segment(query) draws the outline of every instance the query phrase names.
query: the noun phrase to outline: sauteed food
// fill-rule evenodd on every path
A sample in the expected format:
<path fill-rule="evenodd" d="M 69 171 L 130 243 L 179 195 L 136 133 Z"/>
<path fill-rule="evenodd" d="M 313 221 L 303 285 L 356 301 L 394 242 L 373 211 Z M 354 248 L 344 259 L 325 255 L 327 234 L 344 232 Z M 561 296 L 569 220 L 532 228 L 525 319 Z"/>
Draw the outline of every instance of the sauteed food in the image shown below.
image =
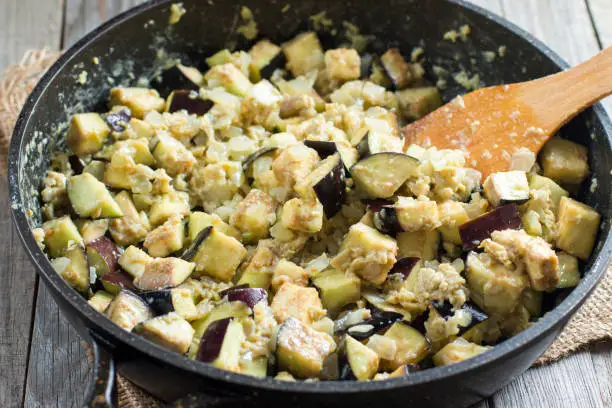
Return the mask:
<path fill-rule="evenodd" d="M 75 113 L 66 136 L 68 150 L 55 155 L 40 192 L 45 223 L 33 231 L 58 273 L 96 309 L 118 325 L 174 351 L 227 370 L 260 377 L 268 375 L 285 380 L 378 380 L 467 359 L 526 328 L 581 279 L 580 262 L 589 260 L 601 218 L 591 207 L 570 198 L 589 174 L 586 148 L 561 137 L 550 140 L 537 158 L 519 146 L 511 153 L 511 168 L 482 179 L 463 151 L 404 144 L 399 127 L 428 113 L 442 104 L 438 89 L 426 79 L 421 64 L 393 48 L 380 55 L 361 53 L 350 47 L 324 50 L 315 32 L 306 32 L 279 46 L 263 39 L 247 51 L 222 50 L 207 59 L 207 72 L 179 64 L 162 72 L 147 88 L 112 88 L 106 113 Z"/>

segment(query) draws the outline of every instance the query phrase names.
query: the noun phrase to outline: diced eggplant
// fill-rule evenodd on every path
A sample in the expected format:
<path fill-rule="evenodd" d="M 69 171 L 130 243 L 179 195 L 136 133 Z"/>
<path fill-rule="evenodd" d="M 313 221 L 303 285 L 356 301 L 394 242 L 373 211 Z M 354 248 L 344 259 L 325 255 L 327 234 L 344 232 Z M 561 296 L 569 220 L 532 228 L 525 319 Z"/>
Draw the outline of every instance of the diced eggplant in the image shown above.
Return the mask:
<path fill-rule="evenodd" d="M 551 209 L 556 215 L 557 211 L 561 198 L 569 196 L 569 193 L 551 179 L 546 177 L 535 174 L 529 173 L 527 176 L 529 183 L 529 187 L 534 190 L 547 190 L 550 192 L 550 196 L 552 203 Z"/>
<path fill-rule="evenodd" d="M 405 317 L 403 314 L 391 311 L 386 311 L 375 308 L 373 308 L 371 312 L 371 317 L 357 324 L 352 325 L 346 329 L 346 333 L 358 340 L 364 340 L 381 331 L 388 328 L 396 322 L 401 320 Z"/>
<path fill-rule="evenodd" d="M 391 200 L 387 199 L 363 199 L 362 202 L 366 205 L 368 210 L 374 212 L 378 211 L 384 206 L 391 206 L 395 203 Z"/>
<path fill-rule="evenodd" d="M 436 230 L 432 231 L 426 231 L 402 232 L 396 235 L 398 247 L 398 255 L 401 257 L 417 257 L 426 260 L 432 260 L 437 258 L 440 240 L 440 233 Z"/>
<path fill-rule="evenodd" d="M 88 301 L 89 305 L 99 312 L 103 314 L 112 301 L 114 296 L 112 294 L 102 290 L 99 290 L 94 293 L 92 297 Z"/>
<path fill-rule="evenodd" d="M 587 261 L 593 249 L 598 232 L 601 218 L 600 214 L 589 206 L 568 197 L 562 197 L 560 201 L 558 212 L 558 230 L 557 247 L 562 250 L 584 261 Z"/>
<path fill-rule="evenodd" d="M 89 265 L 95 269 L 98 276 L 101 276 L 105 274 L 115 272 L 118 266 L 118 258 L 120 254 L 118 249 L 114 242 L 105 236 L 100 236 L 87 244 L 86 248 L 87 252 L 87 257 Z"/>
<path fill-rule="evenodd" d="M 345 169 L 339 154 L 334 154 L 321 161 L 318 165 L 304 180 L 298 180 L 294 190 L 304 198 L 312 198 L 312 191 L 322 204 L 325 215 L 330 218 L 339 212 L 345 200 L 346 196 Z"/>
<path fill-rule="evenodd" d="M 240 289 L 249 288 L 249 285 L 247 284 L 237 284 L 230 288 L 218 292 L 218 294 L 220 298 L 224 298 L 229 292 L 236 289 Z"/>
<path fill-rule="evenodd" d="M 187 279 L 191 274 L 196 264 L 177 258 L 167 257 L 169 258 L 156 258 L 149 262 L 145 267 L 144 273 L 139 277 L 134 280 L 135 285 L 142 290 L 157 290 L 177 286 Z"/>
<path fill-rule="evenodd" d="M 64 253 L 71 245 L 76 244 L 83 245 L 83 239 L 74 223 L 68 215 L 63 217 L 54 219 L 45 222 L 42 227 L 45 233 L 44 243 L 49 255 L 53 258 L 62 257 Z"/>
<path fill-rule="evenodd" d="M 68 159 L 71 168 L 75 175 L 79 175 L 80 174 L 84 171 L 85 167 L 86 166 L 84 161 L 76 155 L 70 155 Z"/>
<path fill-rule="evenodd" d="M 194 114 L 198 116 L 201 116 L 207 113 L 213 106 L 214 102 L 208 99 L 202 99 L 197 91 L 181 89 L 173 91 L 168 97 L 166 108 L 168 112 L 173 113 L 181 110 L 185 110 L 190 114 Z"/>
<path fill-rule="evenodd" d="M 94 153 L 101 149 L 110 133 L 110 129 L 102 117 L 97 113 L 83 113 L 73 115 L 68 131 L 67 142 L 69 148 L 78 156 L 83 156 Z"/>
<path fill-rule="evenodd" d="M 204 229 L 210 226 L 213 226 L 225 234 L 233 237 L 237 239 L 241 239 L 241 234 L 238 230 L 222 220 L 217 214 L 210 214 L 200 211 L 193 211 L 189 214 L 188 231 L 187 237 L 189 242 L 194 242 L 197 238 L 198 234 Z"/>
<path fill-rule="evenodd" d="M 173 90 L 180 89 L 184 89 L 197 91 L 202 83 L 203 75 L 197 68 L 183 65 L 181 64 L 177 64 L 163 71 L 158 79 L 153 82 L 153 87 L 157 89 L 162 97 L 167 97 Z"/>
<path fill-rule="evenodd" d="M 265 39 L 256 43 L 249 52 L 251 58 L 251 62 L 249 67 L 251 82 L 256 83 L 263 79 L 269 79 L 275 70 L 283 68 L 286 62 L 285 56 L 280 47 Z"/>
<path fill-rule="evenodd" d="M 350 168 L 351 175 L 357 187 L 373 198 L 387 198 L 392 196 L 399 188 L 414 172 L 419 164 L 418 160 L 410 156 L 399 153 L 386 152 L 372 155 L 358 162 Z"/>
<path fill-rule="evenodd" d="M 129 124 L 132 117 L 130 109 L 124 108 L 113 111 L 107 115 L 105 119 L 107 123 L 114 132 L 123 132 Z"/>
<path fill-rule="evenodd" d="M 242 167 L 244 172 L 246 173 L 254 162 L 261 157 L 265 156 L 274 152 L 279 148 L 276 147 L 265 147 L 267 148 L 262 148 L 253 153 L 245 159 L 242 163 Z"/>
<path fill-rule="evenodd" d="M 356 148 L 358 152 L 361 159 L 363 159 L 374 154 L 382 152 L 380 144 L 381 142 L 379 134 L 370 130 L 366 130 L 363 135 L 356 144 Z"/>
<path fill-rule="evenodd" d="M 144 272 L 146 268 L 147 264 L 153 260 L 147 253 L 140 249 L 134 246 L 129 246 L 119 258 L 118 262 L 121 267 L 128 273 L 135 278 L 140 277 Z"/>
<path fill-rule="evenodd" d="M 391 312 L 396 313 L 402 315 L 404 319 L 410 320 L 411 316 L 410 312 L 398 306 L 389 303 L 385 300 L 384 296 L 377 292 L 370 290 L 362 292 L 362 296 L 365 301 L 374 308 L 380 310 L 387 312 Z"/>
<path fill-rule="evenodd" d="M 323 362 L 322 371 L 321 369 L 320 378 L 323 380 L 338 380 L 340 377 L 340 368 L 339 363 L 340 363 L 339 359 L 338 352 L 336 351 L 327 356 Z"/>
<path fill-rule="evenodd" d="M 242 325 L 239 321 L 232 318 L 225 318 L 227 319 L 218 320 L 210 324 L 206 331 L 202 336 L 196 357 L 197 360 L 211 364 L 216 367 L 232 371 L 237 371 L 239 364 L 241 344 L 245 337 L 244 331 Z"/>
<path fill-rule="evenodd" d="M 156 315 L 162 315 L 167 314 L 175 311 L 172 298 L 172 289 L 163 289 L 161 290 L 148 291 L 137 293 L 149 306 Z"/>
<path fill-rule="evenodd" d="M 383 67 L 379 57 L 375 56 L 372 61 L 369 78 L 366 79 L 376 84 L 385 88 L 391 88 L 393 85 L 391 79 Z"/>
<path fill-rule="evenodd" d="M 409 63 L 403 58 L 398 49 L 393 48 L 386 51 L 380 58 L 382 66 L 396 89 L 402 89 L 409 85 L 413 80 L 413 74 Z"/>
<path fill-rule="evenodd" d="M 377 353 L 350 336 L 346 336 L 344 340 L 339 347 L 339 355 L 340 379 L 344 380 L 355 379 L 362 381 L 371 379 L 375 375 L 378 370 L 379 362 L 379 357 Z"/>
<path fill-rule="evenodd" d="M 298 378 L 305 378 L 320 377 L 325 359 L 337 348 L 332 337 L 325 333 L 317 331 L 295 318 L 290 317 L 279 327 L 276 339 L 276 357 L 279 370 L 289 371 L 293 375 Z"/>
<path fill-rule="evenodd" d="M 397 261 L 391 270 L 390 274 L 398 273 L 403 274 L 404 278 L 408 277 L 413 270 L 420 261 L 421 259 L 417 257 L 405 257 L 397 260 Z"/>
<path fill-rule="evenodd" d="M 304 32 L 282 45 L 282 49 L 287 60 L 287 67 L 291 72 L 296 77 L 307 73 L 316 69 L 322 69 L 324 66 L 324 56 L 323 49 L 316 33 L 312 32 Z"/>
<path fill-rule="evenodd" d="M 461 336 L 468 341 L 474 343 L 484 345 L 492 345 L 498 342 L 502 335 L 498 323 L 493 319 L 488 319 L 474 326 L 468 330 Z"/>
<path fill-rule="evenodd" d="M 115 297 L 108 307 L 105 313 L 114 323 L 126 330 L 130 331 L 138 324 L 153 317 L 153 313 L 147 304 L 139 297 L 130 291 L 122 290 Z"/>
<path fill-rule="evenodd" d="M 360 297 L 360 289 L 361 283 L 359 278 L 334 269 L 324 271 L 314 277 L 312 280 L 313 285 L 319 290 L 322 303 L 330 315 L 334 316 L 345 306 L 351 303 L 358 301 Z"/>
<path fill-rule="evenodd" d="M 213 226 L 208 226 L 201 230 L 200 231 L 192 242 L 186 250 L 181 254 L 180 258 L 186 261 L 191 261 L 196 254 L 198 249 L 200 246 L 212 231 Z"/>
<path fill-rule="evenodd" d="M 408 364 L 414 364 L 418 363 L 426 357 L 430 350 L 430 344 L 427 338 L 414 328 L 401 322 L 395 322 L 384 335 L 396 341 L 397 347 L 397 351 L 394 360 L 385 360 L 382 362 L 385 369 L 394 370 L 403 365 Z"/>
<path fill-rule="evenodd" d="M 436 366 L 441 366 L 448 365 L 460 362 L 476 356 L 490 349 L 491 347 L 477 345 L 469 342 L 463 338 L 460 337 L 445 346 L 433 356 L 433 361 Z"/>
<path fill-rule="evenodd" d="M 227 282 L 231 281 L 237 268 L 246 255 L 247 251 L 239 240 L 222 233 L 213 227 L 200 245 L 193 259 L 196 273 L 203 273 L 220 280 Z"/>
<path fill-rule="evenodd" d="M 116 294 L 123 290 L 134 290 L 133 278 L 128 274 L 119 269 L 114 272 L 110 272 L 103 275 L 99 277 L 100 281 L 102 285 L 106 291 L 112 294 Z"/>
<path fill-rule="evenodd" d="M 530 190 L 525 171 L 509 171 L 507 172 L 500 172 L 489 175 L 483 184 L 484 193 L 488 201 L 495 207 L 501 205 L 513 203 L 519 205 L 523 204 L 529 200 L 530 196 Z"/>
<path fill-rule="evenodd" d="M 509 229 L 517 229 L 521 227 L 521 218 L 520 213 L 516 204 L 508 204 L 499 207 L 479 217 L 465 223 L 458 227 L 464 250 L 472 250 L 478 247 L 483 240 L 489 238 L 493 231 Z"/>
<path fill-rule="evenodd" d="M 416 372 L 421 370 L 420 366 L 417 364 L 409 364 L 405 365 L 402 365 L 389 374 L 389 378 L 398 378 L 402 377 L 407 376 L 411 373 Z"/>
<path fill-rule="evenodd" d="M 196 355 L 199 348 L 200 340 L 211 324 L 217 321 L 229 318 L 240 318 L 249 316 L 252 312 L 250 308 L 243 302 L 223 302 L 212 310 L 206 315 L 194 321 L 192 325 L 195 330 L 193 341 L 189 353 L 190 357 L 195 358 Z"/>
<path fill-rule="evenodd" d="M 154 89 L 135 87 L 128 87 L 124 88 L 112 88 L 110 91 L 110 97 L 109 106 L 111 107 L 119 105 L 128 107 L 132 111 L 132 116 L 138 119 L 142 119 L 149 111 L 162 111 L 165 106 L 165 100 L 159 96 L 159 93 Z"/>
<path fill-rule="evenodd" d="M 378 211 L 373 211 L 373 223 L 376 229 L 381 232 L 388 235 L 394 236 L 403 230 L 402 229 L 398 219 L 396 209 L 392 206 L 381 206 Z"/>
<path fill-rule="evenodd" d="M 530 316 L 533 318 L 537 318 L 541 317 L 542 312 L 543 296 L 543 292 L 534 289 L 530 287 L 525 289 L 522 294 L 520 302 L 524 308 L 528 311 Z"/>
<path fill-rule="evenodd" d="M 442 105 L 442 100 L 438 88 L 432 86 L 430 87 L 409 88 L 397 92 L 396 95 L 398 101 L 400 114 L 407 120 L 412 121 L 422 118 Z"/>
<path fill-rule="evenodd" d="M 188 322 L 176 313 L 170 313 L 147 320 L 135 326 L 133 332 L 138 334 L 147 339 L 168 349 L 181 354 L 186 353 L 192 341 L 194 330 Z"/>
<path fill-rule="evenodd" d="M 557 255 L 559 262 L 559 273 L 560 277 L 559 282 L 557 285 L 557 288 L 567 288 L 574 287 L 578 285 L 581 279 L 581 277 L 577 258 L 573 256 L 566 253 L 558 253 Z"/>
<path fill-rule="evenodd" d="M 227 296 L 228 301 L 240 301 L 246 304 L 249 308 L 253 309 L 255 305 L 261 301 L 267 301 L 267 293 L 265 289 L 261 288 L 240 288 L 234 287 L 229 289 L 225 293 Z"/>
<path fill-rule="evenodd" d="M 209 88 L 222 87 L 228 92 L 237 96 L 246 97 L 253 85 L 245 75 L 244 73 L 231 63 L 225 63 L 227 64 L 215 65 L 203 76 Z"/>
<path fill-rule="evenodd" d="M 64 251 L 63 257 L 54 259 L 52 264 L 57 273 L 71 286 L 78 291 L 82 293 L 87 293 L 90 283 L 90 274 L 86 256 L 83 248 L 79 245 L 72 245 Z"/>
<path fill-rule="evenodd" d="M 372 67 L 374 59 L 374 56 L 370 53 L 363 53 L 360 57 L 360 78 L 362 79 L 366 79 L 371 75 L 372 71 Z"/>
<path fill-rule="evenodd" d="M 543 147 L 539 155 L 539 159 L 543 170 L 543 175 L 568 188 L 574 187 L 580 184 L 585 179 L 589 172 L 587 148 L 583 146 L 568 140 L 557 138 L 551 138 Z"/>
<path fill-rule="evenodd" d="M 265 356 L 261 356 L 251 360 L 242 360 L 240 363 L 241 371 L 240 369 L 241 374 L 249 375 L 260 378 L 265 378 L 267 374 L 268 370 L 268 358 Z"/>
<path fill-rule="evenodd" d="M 303 140 L 304 145 L 315 150 L 319 155 L 323 159 L 328 158 L 327 157 L 336 153 L 337 151 L 336 144 L 335 142 L 327 141 Z"/>
<path fill-rule="evenodd" d="M 242 269 L 242 274 L 236 283 L 240 286 L 245 284 L 250 287 L 268 289 L 271 284 L 273 272 L 273 269 L 278 261 L 278 257 L 272 250 L 269 245 L 265 245 L 265 241 L 260 241 L 252 255 L 248 261 Z"/>
<path fill-rule="evenodd" d="M 89 217 L 94 218 L 115 218 L 123 216 L 123 212 L 106 186 L 92 175 L 88 173 L 82 173 L 82 174 L 70 177 L 67 182 L 67 191 L 72 207 L 78 215 L 85 218 Z"/>
<path fill-rule="evenodd" d="M 474 326 L 489 318 L 488 314 L 478 307 L 475 303 L 468 301 L 462 305 L 460 309 L 464 314 L 466 325 L 460 324 L 459 327 L 459 336 Z M 432 301 L 431 304 L 441 317 L 447 320 L 455 314 L 454 309 L 451 303 L 446 300 L 443 302 Z"/>

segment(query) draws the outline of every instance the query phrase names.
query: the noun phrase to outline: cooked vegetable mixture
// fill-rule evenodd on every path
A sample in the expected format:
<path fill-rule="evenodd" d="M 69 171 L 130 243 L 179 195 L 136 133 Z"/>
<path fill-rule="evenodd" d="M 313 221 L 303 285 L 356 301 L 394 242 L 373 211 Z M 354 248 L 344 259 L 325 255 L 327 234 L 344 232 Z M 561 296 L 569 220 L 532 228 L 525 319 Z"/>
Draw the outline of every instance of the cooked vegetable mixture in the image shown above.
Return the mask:
<path fill-rule="evenodd" d="M 107 113 L 80 113 L 73 116 L 67 135 L 68 153 L 57 153 L 45 178 L 41 196 L 45 224 L 33 231 L 58 273 L 96 309 L 118 325 L 171 350 L 223 369 L 258 377 L 271 376 L 284 380 L 379 380 L 468 359 L 528 327 L 580 280 L 579 262 L 589 260 L 601 220 L 598 212 L 570 197 L 589 174 L 586 148 L 558 137 L 548 142 L 537 159 L 518 145 L 510 169 L 482 179 L 463 152 L 404 144 L 399 128 L 442 105 L 439 91 L 425 79 L 422 65 L 409 61 L 395 48 L 376 56 L 345 48 L 324 50 L 315 32 L 306 32 L 279 46 L 262 39 L 247 52 L 222 50 L 207 59 L 207 72 L 177 64 L 153 81 L 152 88 L 112 88 Z"/>

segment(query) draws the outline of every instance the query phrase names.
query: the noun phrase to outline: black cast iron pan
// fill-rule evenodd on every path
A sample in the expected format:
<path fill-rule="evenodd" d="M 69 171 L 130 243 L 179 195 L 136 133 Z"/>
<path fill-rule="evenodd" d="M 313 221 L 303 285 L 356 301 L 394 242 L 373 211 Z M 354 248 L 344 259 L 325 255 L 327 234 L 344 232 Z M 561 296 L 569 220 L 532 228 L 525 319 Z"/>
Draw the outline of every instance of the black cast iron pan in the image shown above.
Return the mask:
<path fill-rule="evenodd" d="M 321 0 L 294 1 L 246 0 L 239 3 L 219 0 L 182 0 L 188 12 L 177 25 L 167 26 L 171 0 L 156 0 L 141 5 L 113 19 L 88 35 L 67 51 L 42 79 L 29 98 L 16 124 L 9 156 L 10 201 L 17 230 L 38 272 L 63 312 L 84 337 L 90 340 L 95 361 L 94 375 L 85 403 L 94 406 L 111 406 L 115 370 L 166 402 L 180 400 L 182 406 L 265 406 L 322 407 L 384 405 L 393 406 L 464 407 L 492 394 L 528 368 L 551 343 L 603 275 L 612 249 L 612 239 L 609 232 L 612 209 L 611 179 L 612 155 L 611 143 L 612 126 L 601 105 L 595 105 L 562 129 L 563 135 L 589 147 L 590 163 L 599 186 L 593 193 L 586 187 L 578 197 L 602 213 L 602 227 L 592 259 L 585 267 L 584 279 L 561 304 L 528 329 L 476 358 L 450 366 L 431 369 L 388 381 L 358 382 L 280 382 L 270 378 L 258 379 L 226 372 L 173 353 L 121 329 L 95 311 L 55 273 L 45 255 L 38 247 L 29 229 L 41 224 L 40 207 L 36 195 L 53 151 L 63 147 L 63 132 L 72 112 L 103 109 L 111 86 L 134 84 L 149 77 L 169 58 L 180 58 L 185 64 L 202 65 L 203 58 L 228 45 L 247 47 L 249 42 L 235 34 L 241 4 L 254 11 L 260 34 L 280 43 L 308 26 L 309 17 L 325 10 L 337 29 L 336 35 L 320 33 L 329 47 L 342 36 L 344 20 L 354 23 L 363 33 L 376 36 L 370 48 L 377 52 L 396 45 L 406 55 L 418 44 L 425 48 L 429 75 L 435 63 L 452 73 L 464 70 L 470 75 L 479 74 L 482 82 L 489 85 L 522 81 L 546 75 L 568 66 L 545 46 L 517 27 L 477 7 L 458 0 L 395 0 L 336 2 Z M 465 24 L 472 28 L 468 41 L 453 43 L 442 39 L 445 32 Z M 488 63 L 482 51 L 497 51 L 500 46 L 506 46 L 506 56 Z M 450 79 L 443 94 L 446 101 L 464 91 Z M 88 71 L 89 82 L 83 87 L 74 79 L 82 70 Z M 100 65 L 92 64 L 93 57 L 99 57 Z"/>

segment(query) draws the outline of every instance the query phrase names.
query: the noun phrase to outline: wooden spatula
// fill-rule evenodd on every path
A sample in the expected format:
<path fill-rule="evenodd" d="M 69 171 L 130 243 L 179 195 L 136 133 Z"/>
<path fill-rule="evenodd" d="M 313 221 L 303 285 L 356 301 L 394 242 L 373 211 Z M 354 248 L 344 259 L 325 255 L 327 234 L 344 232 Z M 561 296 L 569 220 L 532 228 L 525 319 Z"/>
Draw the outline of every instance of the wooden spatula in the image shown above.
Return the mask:
<path fill-rule="evenodd" d="M 612 93 L 612 47 L 608 47 L 589 60 L 575 67 L 559 73 L 527 82 L 483 88 L 457 98 L 421 119 L 404 127 L 402 131 L 405 138 L 405 146 L 414 143 L 424 146 L 434 146 L 440 149 L 444 148 L 461 149 L 469 152 L 468 165 L 480 171 L 484 178 L 492 172 L 508 171 L 512 154 L 519 148 L 524 147 L 537 154 L 546 141 L 562 126 L 581 111 L 598 100 Z"/>

